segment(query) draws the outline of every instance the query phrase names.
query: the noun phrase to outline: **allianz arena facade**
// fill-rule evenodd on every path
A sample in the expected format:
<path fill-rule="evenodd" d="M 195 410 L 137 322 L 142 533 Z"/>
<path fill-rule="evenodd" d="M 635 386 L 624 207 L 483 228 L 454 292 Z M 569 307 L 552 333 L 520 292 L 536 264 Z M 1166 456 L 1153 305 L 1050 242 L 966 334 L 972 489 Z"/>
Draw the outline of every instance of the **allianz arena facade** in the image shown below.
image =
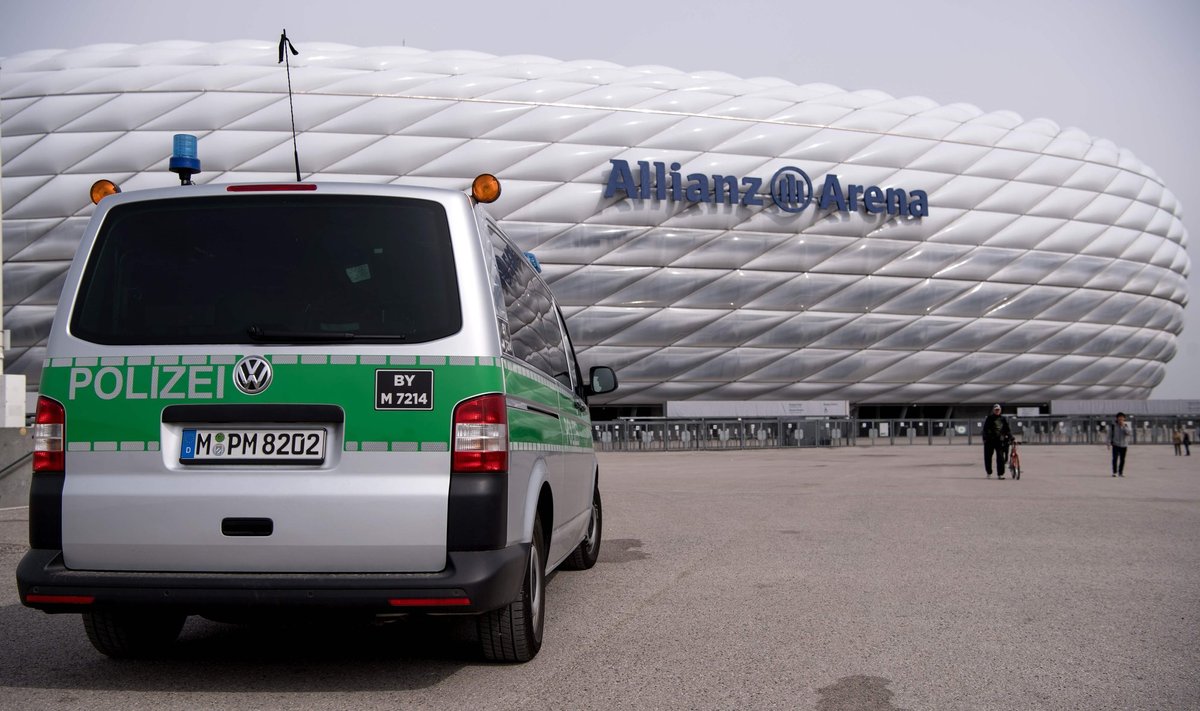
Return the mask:
<path fill-rule="evenodd" d="M 1042 402 L 1062 398 L 1145 398 L 1161 380 L 1182 326 L 1189 263 L 1179 204 L 1155 173 L 1124 149 L 1046 120 L 862 91 L 657 67 L 624 67 L 605 62 L 301 43 L 291 71 L 301 171 L 305 180 L 425 183 L 465 189 L 478 172 L 496 173 L 505 192 L 490 209 L 515 241 L 536 254 L 566 314 L 582 364 L 612 364 L 622 383 L 609 405 L 639 405 L 681 400 L 847 400 L 854 403 Z M 173 133 L 195 133 L 204 170 L 196 182 L 295 180 L 286 80 L 273 42 L 170 42 L 30 52 L 0 62 L 0 142 L 4 243 L 4 326 L 14 332 L 5 368 L 37 381 L 63 276 L 91 210 L 86 190 L 99 177 L 114 179 L 126 190 L 172 185 L 166 166 Z"/>

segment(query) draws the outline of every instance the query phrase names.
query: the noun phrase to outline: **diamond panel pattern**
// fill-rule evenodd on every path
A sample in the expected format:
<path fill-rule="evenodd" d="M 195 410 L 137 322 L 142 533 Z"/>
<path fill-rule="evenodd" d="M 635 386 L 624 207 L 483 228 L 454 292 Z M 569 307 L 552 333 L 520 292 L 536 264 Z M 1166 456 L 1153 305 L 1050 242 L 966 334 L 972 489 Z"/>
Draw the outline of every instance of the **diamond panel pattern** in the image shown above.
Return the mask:
<path fill-rule="evenodd" d="M 524 248 L 536 250 L 566 310 L 581 361 L 616 365 L 624 386 L 608 401 L 629 404 L 691 398 L 843 398 L 861 402 L 945 402 L 1148 396 L 1176 348 L 1190 267 L 1178 202 L 1152 171 L 1126 150 L 1048 121 L 924 99 L 728 75 L 527 56 L 303 43 L 292 72 L 303 175 L 311 179 L 431 184 L 464 189 L 478 172 L 495 172 L 505 191 L 491 211 Z M 36 384 L 61 278 L 91 209 L 85 190 L 96 177 L 118 179 L 128 190 L 174 183 L 166 169 L 170 133 L 195 132 L 206 170 L 197 181 L 289 180 L 292 170 L 284 68 L 277 66 L 274 41 L 166 42 L 33 52 L 4 59 L 0 73 L 0 155 L 3 159 L 5 326 L 14 332 L 6 365 Z M 865 214 L 786 216 L 766 208 L 604 199 L 603 184 L 612 158 L 682 163 L 690 171 L 762 176 L 790 163 L 817 177 L 833 171 L 847 181 L 927 189 L 931 215 L 916 222 Z"/>

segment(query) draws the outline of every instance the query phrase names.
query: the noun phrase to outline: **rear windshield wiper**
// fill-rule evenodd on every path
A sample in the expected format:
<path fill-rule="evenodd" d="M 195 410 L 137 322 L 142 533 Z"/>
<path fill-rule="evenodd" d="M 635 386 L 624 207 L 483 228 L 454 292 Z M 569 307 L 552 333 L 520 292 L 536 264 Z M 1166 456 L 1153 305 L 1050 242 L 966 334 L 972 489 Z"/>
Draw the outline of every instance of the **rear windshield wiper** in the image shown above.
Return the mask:
<path fill-rule="evenodd" d="M 276 329 L 265 329 L 261 327 L 252 325 L 246 331 L 250 338 L 256 341 L 271 342 L 334 342 L 359 340 L 364 341 L 407 341 L 408 336 L 401 334 L 362 334 L 345 331 L 300 331 Z"/>

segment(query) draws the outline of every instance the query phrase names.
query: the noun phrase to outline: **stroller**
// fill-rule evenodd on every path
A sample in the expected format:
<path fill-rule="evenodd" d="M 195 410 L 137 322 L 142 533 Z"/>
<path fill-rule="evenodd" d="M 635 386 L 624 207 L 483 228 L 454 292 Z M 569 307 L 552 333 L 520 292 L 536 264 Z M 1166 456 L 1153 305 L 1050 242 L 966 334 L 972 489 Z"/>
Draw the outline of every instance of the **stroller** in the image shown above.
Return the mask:
<path fill-rule="evenodd" d="M 1011 474 L 1012 480 L 1019 480 L 1022 472 L 1022 467 L 1018 445 L 1018 441 L 1014 438 L 1010 438 L 1009 443 L 1009 460 L 1008 464 Z"/>

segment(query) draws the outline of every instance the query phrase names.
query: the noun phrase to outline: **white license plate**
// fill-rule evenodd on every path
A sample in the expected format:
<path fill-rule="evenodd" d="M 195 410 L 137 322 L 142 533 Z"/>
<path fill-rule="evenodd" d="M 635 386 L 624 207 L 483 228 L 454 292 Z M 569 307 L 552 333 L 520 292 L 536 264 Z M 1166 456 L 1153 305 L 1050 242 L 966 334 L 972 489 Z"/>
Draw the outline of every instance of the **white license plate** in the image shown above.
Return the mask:
<path fill-rule="evenodd" d="M 184 428 L 180 453 L 180 463 L 323 463 L 326 454 L 327 430 L 322 428 L 258 429 L 254 428 Z"/>

